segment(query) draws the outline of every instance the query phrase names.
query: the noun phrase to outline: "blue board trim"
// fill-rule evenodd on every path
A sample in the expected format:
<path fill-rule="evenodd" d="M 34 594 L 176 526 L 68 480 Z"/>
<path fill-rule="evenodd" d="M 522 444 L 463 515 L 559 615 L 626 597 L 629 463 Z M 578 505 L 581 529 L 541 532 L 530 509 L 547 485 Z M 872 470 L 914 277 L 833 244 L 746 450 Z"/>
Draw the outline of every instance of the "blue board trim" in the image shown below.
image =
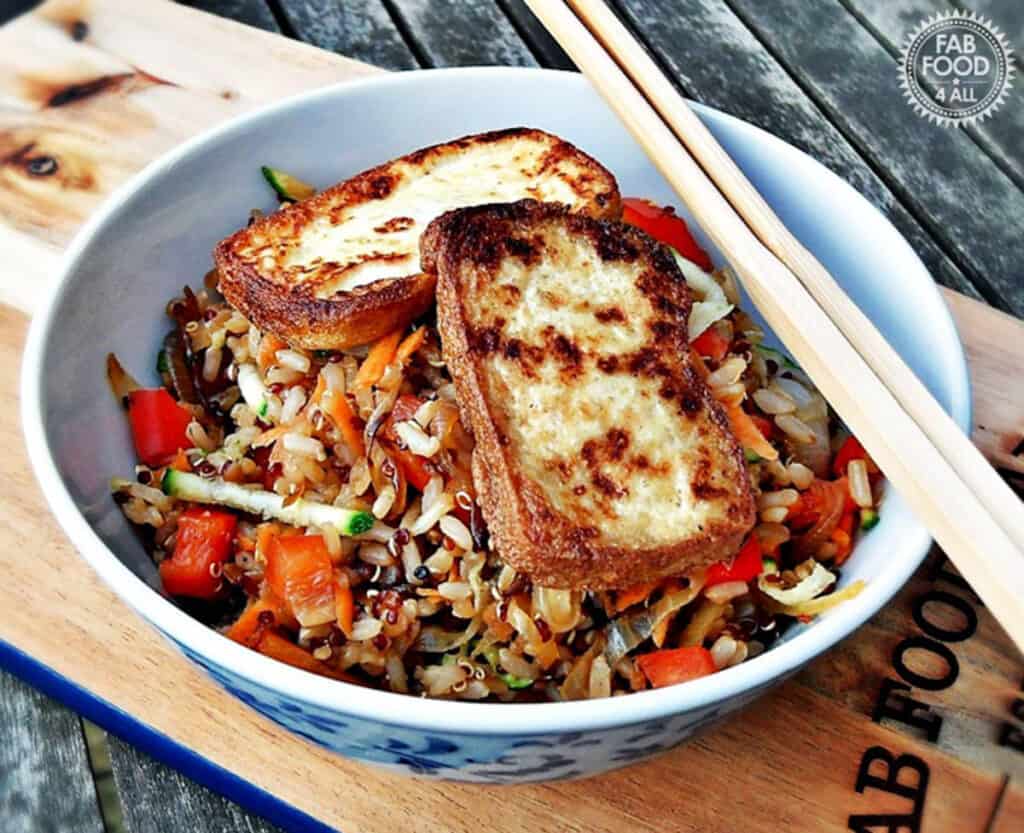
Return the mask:
<path fill-rule="evenodd" d="M 139 721 L 121 709 L 95 695 L 8 643 L 0 639 L 0 667 L 89 719 L 129 743 L 136 746 L 195 781 L 228 798 L 286 830 L 296 833 L 339 833 L 338 831 L 180 744 L 166 735 Z"/>

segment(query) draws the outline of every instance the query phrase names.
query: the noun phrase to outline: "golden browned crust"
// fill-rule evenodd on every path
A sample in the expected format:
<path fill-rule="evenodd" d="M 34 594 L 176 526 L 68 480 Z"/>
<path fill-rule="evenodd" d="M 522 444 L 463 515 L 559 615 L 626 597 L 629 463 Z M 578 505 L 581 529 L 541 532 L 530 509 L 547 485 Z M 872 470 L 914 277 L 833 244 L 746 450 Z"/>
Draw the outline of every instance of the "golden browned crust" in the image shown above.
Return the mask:
<path fill-rule="evenodd" d="M 448 213 L 434 221 L 422 238 L 422 264 L 438 274 L 438 319 L 445 357 L 454 380 L 462 415 L 475 437 L 473 472 L 480 505 L 498 551 L 506 561 L 544 586 L 596 589 L 616 588 L 690 571 L 734 554 L 755 521 L 755 508 L 743 453 L 729 429 L 726 416 L 692 366 L 685 330 L 691 297 L 672 257 L 649 237 L 630 227 L 567 214 L 561 207 L 528 202 L 476 207 Z M 660 395 L 677 405 L 678 420 L 691 420 L 701 441 L 693 452 L 691 488 L 697 497 L 718 502 L 722 511 L 693 533 L 659 546 L 612 545 L 603 540 L 602 526 L 614 522 L 614 512 L 571 517 L 554 507 L 538 481 L 525 474 L 512 443 L 502 398 L 488 387 L 486 364 L 490 356 L 521 363 L 528 377 L 531 363 L 549 361 L 554 353 L 570 383 L 581 362 L 593 362 L 607 374 L 631 374 L 657 380 Z M 508 337 L 501 327 L 481 330 L 468 310 L 486 299 L 469 294 L 466 275 L 488 275 L 480 281 L 486 285 L 509 256 L 526 263 L 543 253 L 530 251 L 523 241 L 537 240 L 536 230 L 546 224 L 557 224 L 568 239 L 587 239 L 603 262 L 635 262 L 638 288 L 658 312 L 649 323 L 650 339 L 644 349 L 621 355 L 584 356 L 575 346 L 552 339 L 544 355 L 531 355 L 531 347 Z M 584 442 L 577 458 L 557 463 L 590 478 L 591 489 L 615 497 L 616 484 L 603 475 L 602 463 L 612 459 L 622 462 L 628 455 L 629 430 L 613 426 L 604 439 Z M 604 309 L 595 314 L 597 322 L 621 321 L 618 310 Z M 629 466 L 649 466 L 640 455 Z M 578 275 L 584 294 L 588 275 Z"/>
<path fill-rule="evenodd" d="M 227 300 L 262 329 L 273 332 L 293 345 L 309 349 L 339 349 L 366 343 L 408 323 L 426 311 L 433 300 L 434 278 L 423 274 L 415 260 L 417 237 L 416 221 L 398 211 L 374 228 L 362 250 L 295 264 L 282 261 L 313 224 L 324 221 L 341 227 L 350 213 L 372 203 L 386 201 L 429 171 L 458 154 L 532 143 L 535 151 L 527 178 L 534 184 L 523 186 L 527 192 L 557 179 L 562 189 L 576 198 L 572 210 L 595 217 L 614 218 L 621 214 L 621 198 L 614 178 L 605 168 L 569 143 L 538 130 L 516 128 L 469 136 L 416 151 L 366 171 L 301 202 L 284 207 L 219 242 L 214 253 L 220 288 Z M 324 294 L 324 286 L 336 286 L 358 271 L 372 266 L 386 271 L 393 266 L 395 275 Z M 394 251 L 393 240 L 414 231 L 408 250 Z M 518 164 L 513 156 L 507 163 L 511 168 Z M 374 240 L 384 244 L 374 250 Z"/>

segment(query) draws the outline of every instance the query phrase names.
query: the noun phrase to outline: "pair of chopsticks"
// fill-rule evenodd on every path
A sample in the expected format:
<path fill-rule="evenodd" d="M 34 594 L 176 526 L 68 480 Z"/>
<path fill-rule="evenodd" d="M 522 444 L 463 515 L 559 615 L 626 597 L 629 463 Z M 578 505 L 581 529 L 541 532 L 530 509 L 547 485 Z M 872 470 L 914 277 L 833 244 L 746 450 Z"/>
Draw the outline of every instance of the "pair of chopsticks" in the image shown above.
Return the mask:
<path fill-rule="evenodd" d="M 809 251 L 795 239 L 631 34 L 601 0 L 527 0 L 528 5 L 614 110 L 732 266 L 761 313 L 904 498 L 1019 648 L 1024 649 L 1024 506 L 871 323 Z"/>

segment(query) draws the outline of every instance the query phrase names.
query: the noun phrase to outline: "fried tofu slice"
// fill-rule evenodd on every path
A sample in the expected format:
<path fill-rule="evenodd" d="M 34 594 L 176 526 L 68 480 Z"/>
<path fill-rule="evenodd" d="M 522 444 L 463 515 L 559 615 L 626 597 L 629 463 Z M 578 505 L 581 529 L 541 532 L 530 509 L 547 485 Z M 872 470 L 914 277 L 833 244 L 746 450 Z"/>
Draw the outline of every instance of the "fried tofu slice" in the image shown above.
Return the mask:
<path fill-rule="evenodd" d="M 755 504 L 742 450 L 692 360 L 686 329 L 692 297 L 671 253 L 636 228 L 568 213 L 561 206 L 524 202 L 467 208 L 444 215 L 429 226 L 421 243 L 424 269 L 438 275 L 438 318 L 445 359 L 452 374 L 463 419 L 475 436 L 473 478 L 493 542 L 504 560 L 543 586 L 578 589 L 620 588 L 690 571 L 734 554 L 755 521 Z"/>
<path fill-rule="evenodd" d="M 274 333 L 294 346 L 310 349 L 340 349 L 370 342 L 425 313 L 434 300 L 434 276 L 420 269 L 419 238 L 429 222 L 446 211 L 465 206 L 530 198 L 563 204 L 575 212 L 598 218 L 618 218 L 622 208 L 615 178 L 596 161 L 562 139 L 539 130 L 518 128 L 469 136 L 414 152 L 362 173 L 305 200 L 282 208 L 222 241 L 214 250 L 220 288 L 227 300 L 260 328 Z"/>

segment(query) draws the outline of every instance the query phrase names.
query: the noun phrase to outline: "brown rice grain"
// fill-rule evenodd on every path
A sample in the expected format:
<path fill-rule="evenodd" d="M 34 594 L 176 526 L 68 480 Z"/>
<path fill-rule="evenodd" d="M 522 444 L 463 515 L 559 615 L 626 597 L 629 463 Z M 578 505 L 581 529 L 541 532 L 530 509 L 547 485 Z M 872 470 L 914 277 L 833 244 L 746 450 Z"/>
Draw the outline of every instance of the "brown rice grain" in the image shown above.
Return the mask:
<path fill-rule="evenodd" d="M 784 489 L 776 491 L 764 492 L 758 497 L 758 509 L 766 509 L 774 507 L 788 507 L 794 505 L 799 498 L 799 493 L 793 489 Z"/>
<path fill-rule="evenodd" d="M 712 659 L 717 669 L 721 670 L 729 665 L 737 649 L 737 645 L 736 640 L 727 635 L 723 635 L 716 640 L 710 649 L 711 653 Z"/>
<path fill-rule="evenodd" d="M 439 522 L 440 529 L 447 536 L 452 539 L 459 548 L 465 551 L 471 551 L 473 548 L 473 540 L 470 531 L 463 522 L 453 515 L 448 514 L 442 517 Z"/>
<path fill-rule="evenodd" d="M 752 397 L 756 405 L 765 413 L 773 416 L 778 415 L 790 414 L 796 410 L 796 404 L 793 399 L 783 392 L 766 388 L 761 388 L 753 392 Z"/>
<path fill-rule="evenodd" d="M 794 486 L 801 490 L 805 490 L 809 488 L 815 476 L 812 470 L 804 464 L 798 462 L 794 462 L 789 465 L 788 470 L 791 479 Z"/>
<path fill-rule="evenodd" d="M 311 364 L 309 358 L 303 354 L 293 349 L 288 348 L 279 350 L 275 354 L 275 359 L 280 367 L 292 370 L 304 375 L 309 371 Z"/>
<path fill-rule="evenodd" d="M 815 442 L 816 436 L 813 430 L 804 422 L 791 414 L 781 414 L 775 416 L 775 424 L 789 437 L 799 444 L 810 445 Z"/>
<path fill-rule="evenodd" d="M 746 583 L 742 581 L 728 581 L 713 586 L 705 590 L 704 594 L 708 600 L 717 605 L 722 605 L 746 593 L 748 589 Z"/>
<path fill-rule="evenodd" d="M 773 524 L 780 524 L 785 520 L 789 512 L 789 508 L 784 506 L 774 506 L 760 512 L 760 518 L 764 523 Z"/>
<path fill-rule="evenodd" d="M 847 466 L 848 485 L 851 497 L 858 506 L 865 509 L 870 509 L 873 505 L 873 500 L 866 462 L 862 459 L 850 461 Z"/>
<path fill-rule="evenodd" d="M 206 350 L 204 357 L 202 372 L 203 379 L 208 382 L 213 382 L 217 377 L 221 367 L 223 351 L 221 347 L 211 346 Z"/>

